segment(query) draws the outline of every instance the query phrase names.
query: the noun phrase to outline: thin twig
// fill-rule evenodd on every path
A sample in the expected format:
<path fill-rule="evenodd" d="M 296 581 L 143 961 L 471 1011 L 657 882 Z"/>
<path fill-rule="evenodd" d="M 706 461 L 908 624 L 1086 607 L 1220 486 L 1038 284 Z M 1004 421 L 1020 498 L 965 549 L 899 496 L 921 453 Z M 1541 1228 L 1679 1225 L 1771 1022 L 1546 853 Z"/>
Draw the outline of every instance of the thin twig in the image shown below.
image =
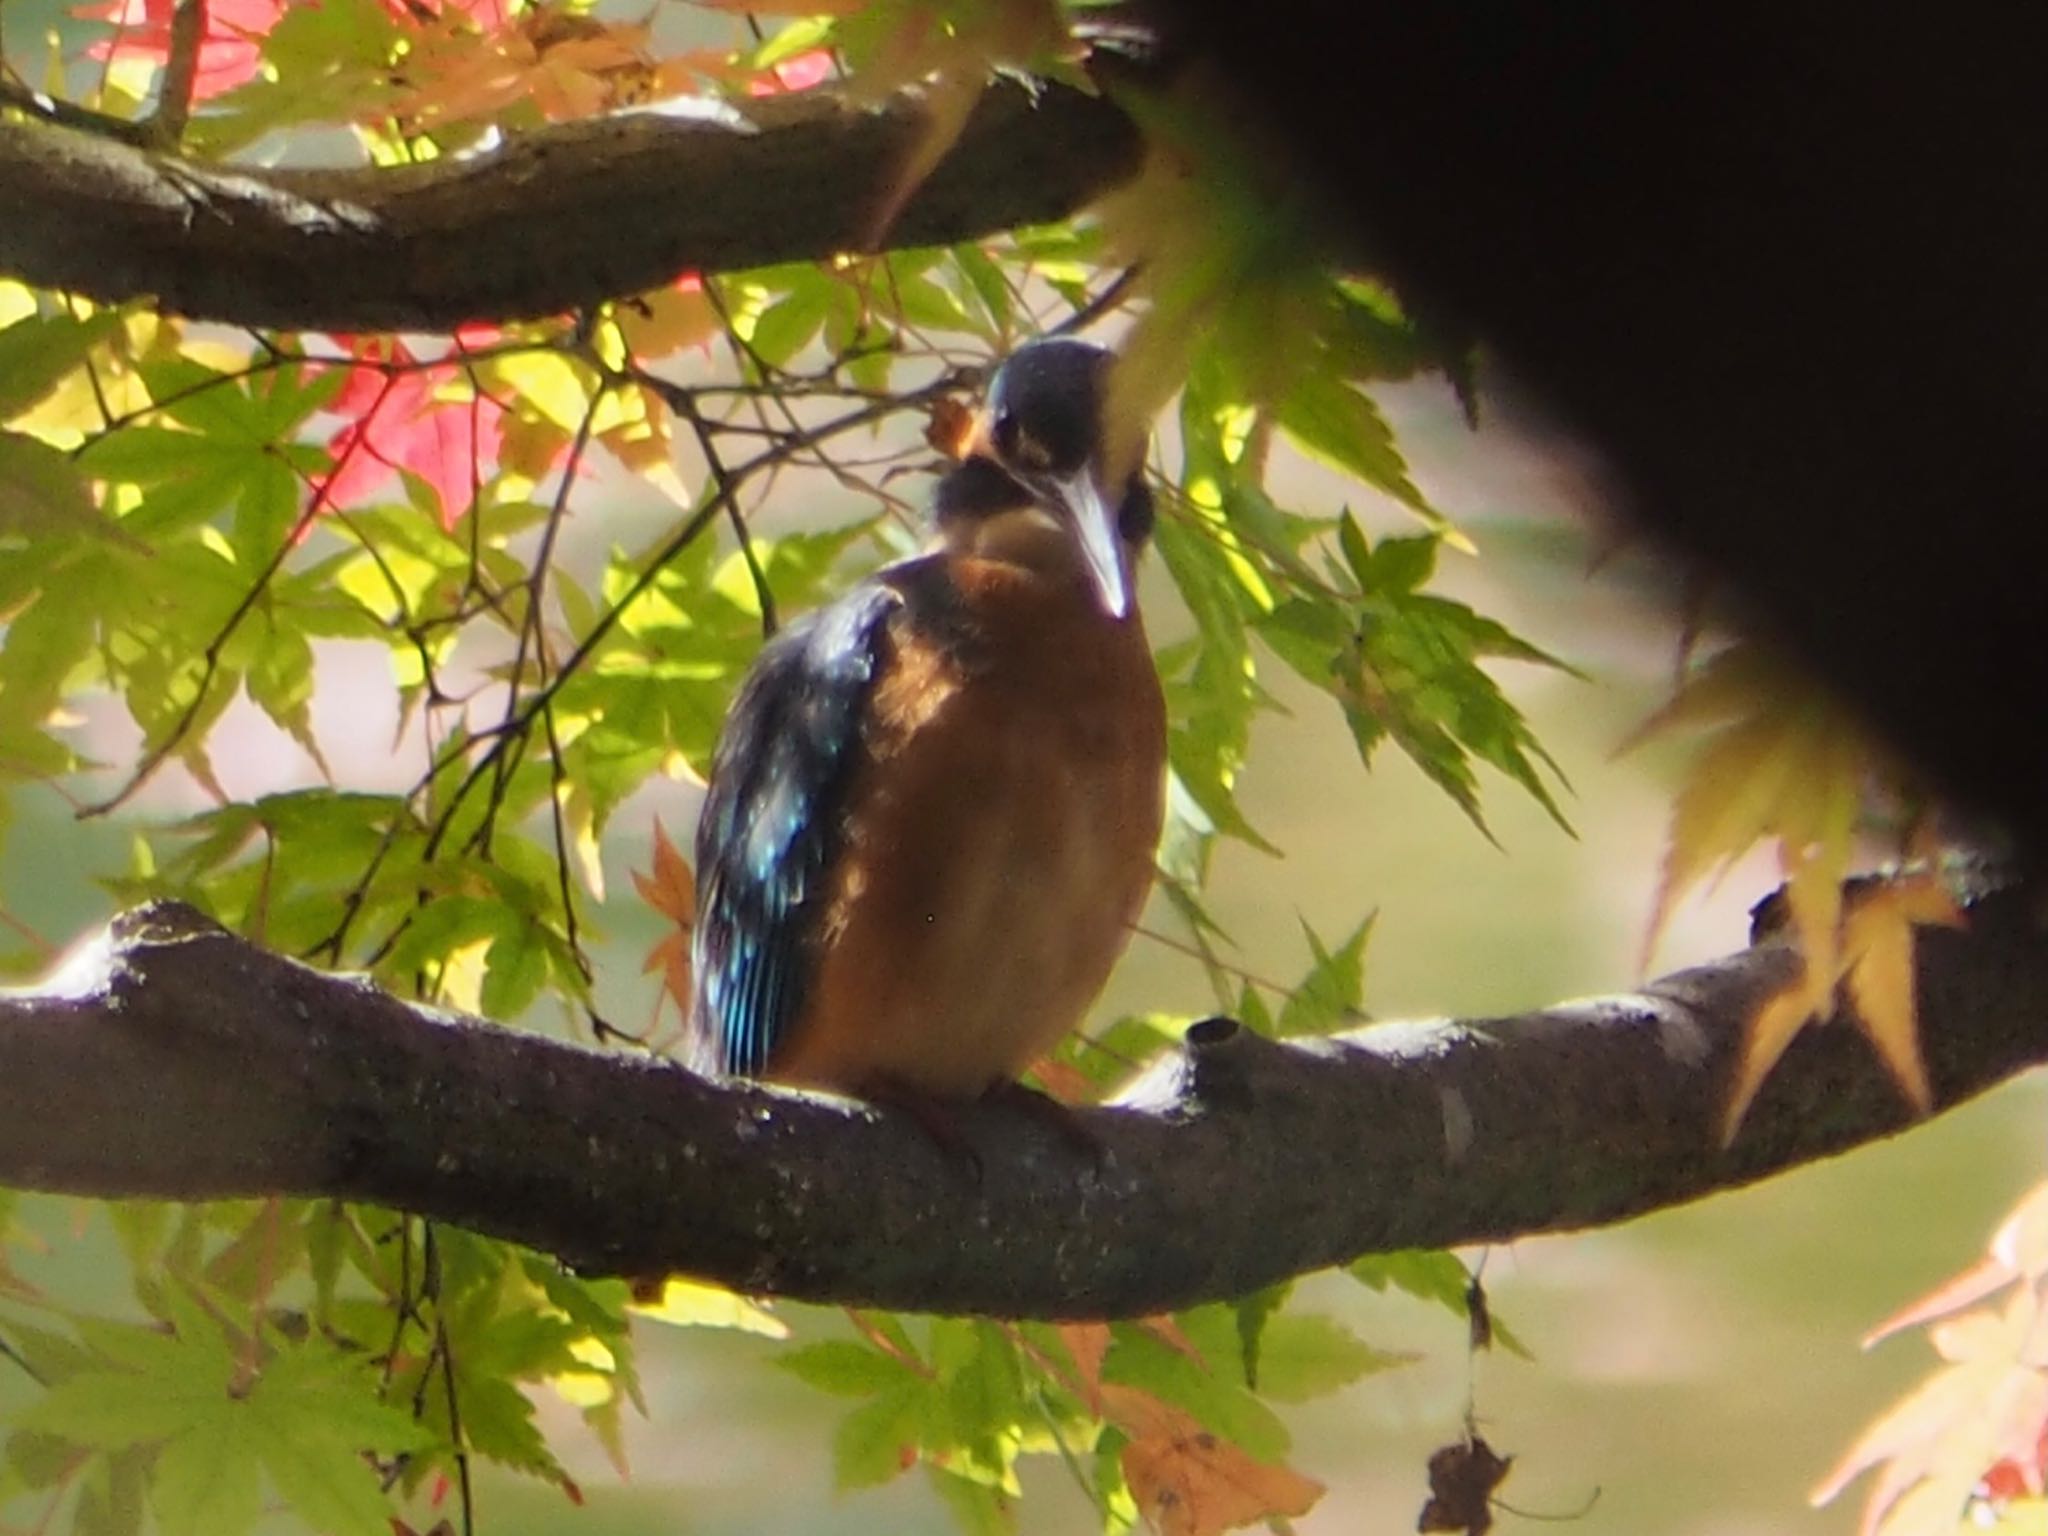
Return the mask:
<path fill-rule="evenodd" d="M 553 706 L 542 709 L 540 717 L 548 745 L 551 788 L 549 799 L 552 833 L 555 843 L 558 889 L 564 916 L 564 935 L 586 983 L 595 979 L 595 967 L 581 947 L 579 925 L 570 870 L 570 858 L 563 802 L 565 789 L 569 784 Z"/>
<path fill-rule="evenodd" d="M 1205 967 L 1222 971 L 1244 982 L 1269 991 L 1285 1001 L 1297 996 L 1297 990 L 1242 967 L 1223 961 L 1201 947 L 1140 923 L 1134 923 L 1130 926 L 1133 934 L 1156 943 L 1174 952 L 1201 962 Z"/>
<path fill-rule="evenodd" d="M 690 547 L 716 518 L 729 515 L 728 508 L 755 476 L 779 468 L 794 455 L 836 437 L 956 391 L 962 384 L 957 370 L 913 390 L 850 410 L 812 428 L 796 424 L 779 442 L 737 465 L 726 465 L 726 478 L 656 551 L 546 681 L 489 730 L 469 734 L 444 753 L 435 753 L 424 775 L 406 798 L 412 804 L 482 740 L 490 740 L 439 809 L 422 858 L 431 859 L 461 806 L 487 775 L 502 783 L 523 751 L 527 734 L 569 680 L 576 676 L 624 615 L 684 550 Z M 619 377 L 652 389 L 674 407 L 686 388 L 637 369 L 623 371 Z M 343 932 L 356 914 L 346 913 L 342 927 L 316 948 L 338 954 Z M 376 954 L 387 952 L 396 935 L 387 937 Z"/>
<path fill-rule="evenodd" d="M 8 928 L 30 944 L 37 952 L 40 957 L 45 959 L 54 958 L 58 948 L 25 922 L 4 909 L 0 907 L 0 925 Z"/>
<path fill-rule="evenodd" d="M 1120 306 L 1141 274 L 1142 267 L 1134 264 L 1125 268 L 1098 294 L 1048 331 L 1048 335 L 1061 336 L 1073 335 L 1088 328 L 1105 315 Z"/>
<path fill-rule="evenodd" d="M 194 96 L 200 52 L 208 27 L 208 0 L 177 0 L 171 21 L 167 53 L 160 79 L 157 104 L 146 122 L 150 140 L 159 147 L 170 149 L 178 144 L 189 121 Z"/>
<path fill-rule="evenodd" d="M 430 1221 L 423 1224 L 426 1268 L 435 1306 L 435 1333 L 434 1350 L 439 1359 L 449 1418 L 449 1435 L 457 1470 L 463 1536 L 474 1536 L 474 1505 L 469 1451 L 465 1445 L 452 1345 L 447 1332 L 445 1318 L 445 1298 L 441 1288 L 440 1263 L 435 1225 Z"/>
<path fill-rule="evenodd" d="M 527 582 L 527 601 L 508 678 L 505 716 L 501 728 L 510 730 L 519 713 L 520 688 L 528 663 L 531 642 L 531 660 L 544 682 L 548 672 L 543 635 L 547 578 L 580 466 L 590 443 L 595 417 L 609 389 L 602 382 L 589 400 L 568 451 Z M 502 757 L 493 782 L 490 808 L 467 845 L 487 856 L 497 809 L 509 787 L 512 766 Z M 430 840 L 429 858 L 439 841 L 439 831 Z"/>
<path fill-rule="evenodd" d="M 38 1385 L 47 1387 L 49 1384 L 45 1377 L 14 1347 L 4 1337 L 0 1337 L 0 1357 L 9 1360 Z"/>
<path fill-rule="evenodd" d="M 150 142 L 147 124 L 105 113 L 48 95 L 11 79 L 0 78 L 0 106 L 20 110 L 49 123 L 138 147 Z"/>
<path fill-rule="evenodd" d="M 412 1217 L 402 1214 L 397 1217 L 398 1226 L 395 1234 L 399 1241 L 399 1271 L 394 1302 L 393 1334 L 383 1357 L 379 1390 L 380 1397 L 388 1391 L 395 1372 L 399 1349 L 409 1322 L 425 1323 L 420 1316 L 412 1284 Z"/>
<path fill-rule="evenodd" d="M 737 490 L 715 440 L 712 427 L 704 417 L 692 392 L 680 388 L 666 398 L 689 424 L 712 479 L 714 491 L 724 507 L 750 578 L 760 611 L 764 638 L 772 637 L 779 627 L 775 598 L 754 543 L 747 520 L 739 509 Z"/>

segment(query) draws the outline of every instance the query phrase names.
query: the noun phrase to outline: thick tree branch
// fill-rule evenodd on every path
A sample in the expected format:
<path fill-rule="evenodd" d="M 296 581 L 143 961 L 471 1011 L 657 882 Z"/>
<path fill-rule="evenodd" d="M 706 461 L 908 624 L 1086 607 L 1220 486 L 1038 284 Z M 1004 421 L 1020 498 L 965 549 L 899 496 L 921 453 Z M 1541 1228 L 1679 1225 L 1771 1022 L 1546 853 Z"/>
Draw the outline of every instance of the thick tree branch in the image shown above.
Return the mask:
<path fill-rule="evenodd" d="M 948 243 L 1066 217 L 1137 170 L 1137 130 L 1109 101 L 1063 85 L 1002 81 L 990 86 L 954 147 L 882 232 L 873 228 L 926 121 L 917 99 L 900 95 L 878 111 L 850 106 L 829 89 L 705 109 L 697 118 L 629 112 L 522 135 L 496 152 L 397 168 L 303 171 L 211 167 L 45 122 L 0 122 L 0 273 L 113 302 L 149 295 L 167 312 L 253 325 L 322 330 L 445 330 L 464 320 L 552 314 L 658 286 L 685 270 L 724 271 L 864 249 L 879 236 L 892 248 Z"/>
<path fill-rule="evenodd" d="M 1228 1295 L 1371 1251 L 1482 1240 L 1608 1222 L 1743 1183 L 1905 1128 L 1899 1096 L 1850 1027 L 1807 1031 L 1771 1079 L 1732 1150 L 1719 1149 L 1714 1126 L 1745 1016 L 1791 972 L 1792 956 L 1770 943 L 1621 995 L 1508 1019 L 1377 1026 L 1333 1042 L 1280 1046 L 1218 1022 L 1197 1027 L 1185 1056 L 1121 1106 L 1086 1113 L 1108 1156 L 1099 1166 L 1033 1117 L 999 1107 L 961 1114 L 985 1168 L 979 1180 L 906 1117 L 836 1100 L 709 1082 L 670 1064 L 600 1054 L 413 1007 L 359 980 L 315 972 L 228 935 L 186 908 L 165 903 L 126 915 L 47 989 L 0 995 L 0 1183 L 85 1194 L 193 1198 L 270 1193 L 369 1199 L 525 1242 L 586 1268 L 639 1274 L 682 1269 L 752 1292 L 930 1310 L 1047 1316 L 1131 1314 Z M 2030 899 L 2006 893 L 1976 902 L 1967 931 L 1923 931 L 1918 980 L 1938 1108 L 1945 1109 L 2048 1057 L 2048 959 Z"/>

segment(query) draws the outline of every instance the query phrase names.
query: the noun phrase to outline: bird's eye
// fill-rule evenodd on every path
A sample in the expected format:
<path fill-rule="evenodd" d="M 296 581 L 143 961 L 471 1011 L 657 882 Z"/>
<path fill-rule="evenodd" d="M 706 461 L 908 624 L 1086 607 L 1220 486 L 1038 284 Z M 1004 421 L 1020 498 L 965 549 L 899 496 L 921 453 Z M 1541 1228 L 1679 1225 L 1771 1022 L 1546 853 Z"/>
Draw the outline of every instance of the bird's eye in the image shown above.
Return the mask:
<path fill-rule="evenodd" d="M 1046 472 L 1052 466 L 1052 455 L 1045 443 L 1026 428 L 1014 412 L 1006 410 L 998 414 L 990 430 L 991 438 L 997 459 L 1010 470 L 1034 474 Z"/>

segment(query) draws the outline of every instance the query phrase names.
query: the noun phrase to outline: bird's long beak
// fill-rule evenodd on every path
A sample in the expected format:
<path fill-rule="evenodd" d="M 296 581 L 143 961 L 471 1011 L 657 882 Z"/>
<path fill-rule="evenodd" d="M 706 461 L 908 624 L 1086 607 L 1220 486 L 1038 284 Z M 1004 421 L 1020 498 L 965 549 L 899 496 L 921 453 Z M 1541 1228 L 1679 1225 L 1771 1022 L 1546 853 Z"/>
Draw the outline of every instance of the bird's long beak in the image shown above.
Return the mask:
<path fill-rule="evenodd" d="M 1068 477 L 1048 476 L 1046 485 L 1077 542 L 1085 564 L 1107 614 L 1114 619 L 1124 619 L 1131 605 L 1128 575 L 1125 571 L 1116 514 L 1101 492 L 1091 468 L 1085 466 L 1077 473 Z"/>

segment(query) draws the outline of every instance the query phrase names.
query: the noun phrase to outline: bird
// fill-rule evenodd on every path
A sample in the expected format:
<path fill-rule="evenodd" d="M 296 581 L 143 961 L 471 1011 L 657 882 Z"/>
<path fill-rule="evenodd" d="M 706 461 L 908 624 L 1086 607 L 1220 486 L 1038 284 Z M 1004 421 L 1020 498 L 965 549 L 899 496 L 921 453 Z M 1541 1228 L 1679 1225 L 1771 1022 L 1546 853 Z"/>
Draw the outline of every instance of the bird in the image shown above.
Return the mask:
<path fill-rule="evenodd" d="M 688 1059 L 701 1070 L 904 1105 L 940 1105 L 998 1095 L 1082 1021 L 1127 943 L 1150 888 L 1165 805 L 1166 727 L 1162 692 L 1137 606 L 1132 574 L 1155 517 L 1142 472 L 1144 442 L 1110 442 L 1103 412 L 1112 353 L 1074 338 L 1022 343 L 994 370 L 962 456 L 934 488 L 931 544 L 786 627 L 765 645 L 741 685 L 714 752 L 696 839 L 697 901 Z"/>

